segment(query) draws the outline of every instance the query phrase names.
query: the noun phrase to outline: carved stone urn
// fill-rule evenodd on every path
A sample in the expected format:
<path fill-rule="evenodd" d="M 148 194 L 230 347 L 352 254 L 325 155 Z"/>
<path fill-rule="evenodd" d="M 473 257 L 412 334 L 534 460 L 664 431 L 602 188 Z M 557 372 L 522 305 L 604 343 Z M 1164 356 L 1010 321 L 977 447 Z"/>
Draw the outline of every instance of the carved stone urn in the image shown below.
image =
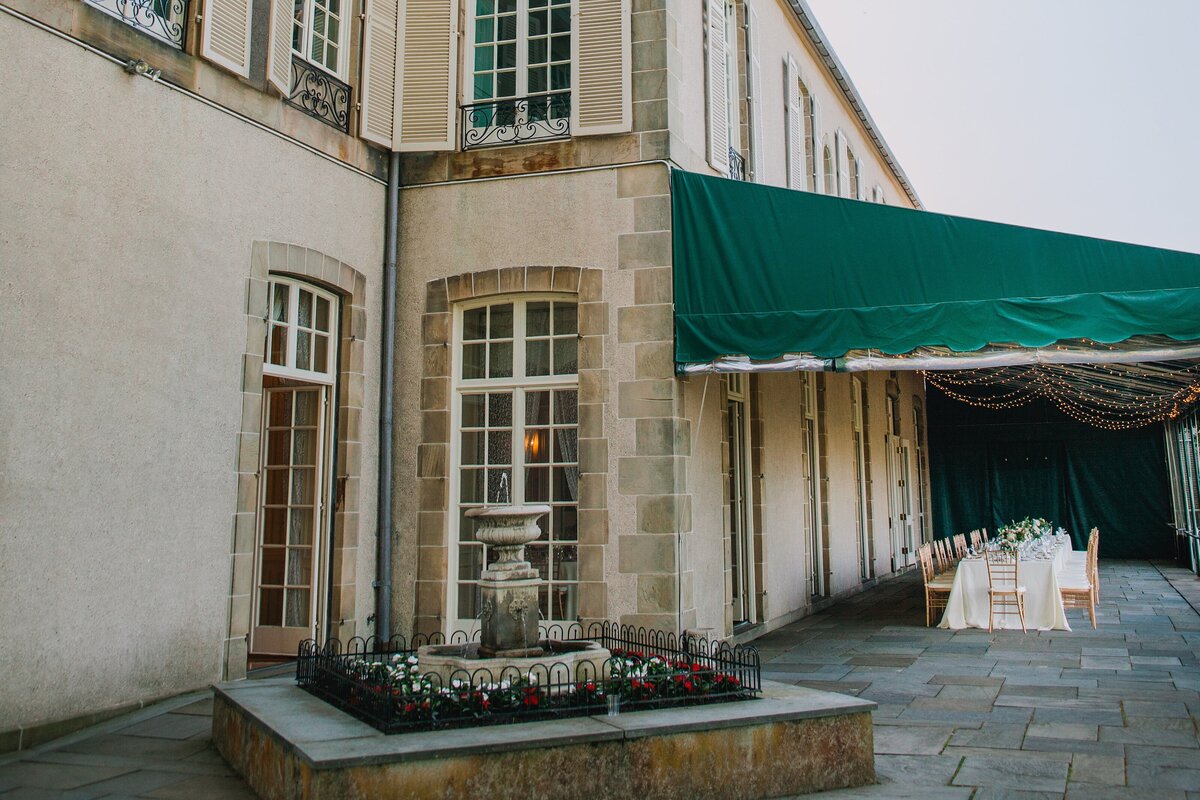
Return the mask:
<path fill-rule="evenodd" d="M 467 511 L 466 516 L 477 521 L 475 538 L 489 546 L 496 559 L 482 570 L 479 584 L 481 596 L 481 637 L 478 653 L 485 658 L 503 657 L 520 658 L 541 656 L 545 650 L 539 645 L 539 604 L 538 589 L 542 582 L 537 571 L 524 557 L 524 546 L 540 537 L 541 531 L 537 524 L 538 519 L 552 510 L 548 505 L 502 505 L 477 508 Z"/>

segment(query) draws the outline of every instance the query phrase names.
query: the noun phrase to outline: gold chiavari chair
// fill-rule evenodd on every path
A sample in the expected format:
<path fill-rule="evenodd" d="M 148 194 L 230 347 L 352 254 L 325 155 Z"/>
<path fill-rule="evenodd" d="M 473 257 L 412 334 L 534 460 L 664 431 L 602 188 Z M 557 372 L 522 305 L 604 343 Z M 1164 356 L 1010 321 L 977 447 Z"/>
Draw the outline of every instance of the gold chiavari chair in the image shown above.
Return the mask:
<path fill-rule="evenodd" d="M 970 531 L 970 537 L 971 547 L 977 551 L 982 548 L 982 538 L 981 533 L 978 529 Z"/>
<path fill-rule="evenodd" d="M 944 573 L 953 572 L 954 568 L 954 562 L 947 548 L 947 541 L 944 539 L 935 539 L 932 547 L 936 568 L 938 573 Z"/>
<path fill-rule="evenodd" d="M 928 628 L 931 624 L 934 612 L 945 610 L 953 584 L 953 580 L 950 576 L 944 575 L 939 576 L 935 575 L 930 544 L 922 544 L 918 549 L 918 555 L 924 583 L 926 606 L 926 624 Z"/>
<path fill-rule="evenodd" d="M 956 560 L 960 561 L 967 556 L 967 543 L 966 534 L 955 534 L 952 541 L 954 546 Z"/>
<path fill-rule="evenodd" d="M 1097 628 L 1095 607 L 1098 597 L 1097 573 L 1095 564 L 1097 551 L 1098 534 L 1094 528 L 1089 536 L 1085 569 L 1081 572 L 1066 569 L 1058 576 L 1060 592 L 1064 608 L 1084 608 L 1088 610 L 1093 629 Z"/>
<path fill-rule="evenodd" d="M 984 527 L 981 531 L 981 537 L 984 543 L 987 543 L 989 540 L 989 535 L 987 529 Z"/>
<path fill-rule="evenodd" d="M 989 601 L 989 633 L 993 630 L 995 616 L 998 608 L 1003 610 L 999 613 L 1006 614 L 1014 613 L 1010 609 L 1015 607 L 1021 623 L 1022 631 L 1026 632 L 1024 609 L 1025 587 L 1019 584 L 1019 554 L 1000 548 L 985 551 L 989 585 L 988 591 Z"/>

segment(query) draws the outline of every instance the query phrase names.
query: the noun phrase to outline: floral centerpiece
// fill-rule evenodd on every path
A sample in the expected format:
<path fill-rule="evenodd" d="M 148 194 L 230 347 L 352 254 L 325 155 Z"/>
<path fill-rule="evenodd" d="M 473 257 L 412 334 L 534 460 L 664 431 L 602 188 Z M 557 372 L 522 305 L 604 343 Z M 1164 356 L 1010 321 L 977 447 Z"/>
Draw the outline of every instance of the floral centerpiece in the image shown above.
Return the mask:
<path fill-rule="evenodd" d="M 1032 519 L 1027 517 L 1020 521 L 1015 521 L 1000 527 L 997 532 L 996 540 L 1002 549 L 1013 551 L 1019 550 L 1026 543 L 1038 538 L 1051 534 L 1054 529 L 1053 524 L 1042 518 Z"/>

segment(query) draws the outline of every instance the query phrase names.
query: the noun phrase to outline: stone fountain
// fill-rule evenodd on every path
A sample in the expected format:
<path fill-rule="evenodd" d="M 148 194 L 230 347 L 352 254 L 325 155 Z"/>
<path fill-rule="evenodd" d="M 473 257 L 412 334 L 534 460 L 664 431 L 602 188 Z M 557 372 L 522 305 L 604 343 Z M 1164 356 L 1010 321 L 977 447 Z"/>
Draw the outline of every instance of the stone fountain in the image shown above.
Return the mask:
<path fill-rule="evenodd" d="M 455 678 L 479 682 L 509 675 L 514 668 L 524 677 L 532 670 L 555 665 L 551 681 L 573 680 L 581 670 L 592 676 L 601 676 L 610 652 L 595 642 L 569 642 L 544 638 L 539 636 L 539 588 L 543 584 L 537 570 L 524 557 L 524 546 L 540 537 L 538 519 L 552 510 L 548 505 L 493 505 L 469 510 L 466 515 L 477 522 L 475 538 L 488 545 L 496 560 L 482 569 L 479 583 L 481 596 L 480 639 L 478 643 L 425 646 L 417 650 L 421 672 L 439 674 L 444 682 Z M 559 663 L 570 672 L 560 675 Z"/>

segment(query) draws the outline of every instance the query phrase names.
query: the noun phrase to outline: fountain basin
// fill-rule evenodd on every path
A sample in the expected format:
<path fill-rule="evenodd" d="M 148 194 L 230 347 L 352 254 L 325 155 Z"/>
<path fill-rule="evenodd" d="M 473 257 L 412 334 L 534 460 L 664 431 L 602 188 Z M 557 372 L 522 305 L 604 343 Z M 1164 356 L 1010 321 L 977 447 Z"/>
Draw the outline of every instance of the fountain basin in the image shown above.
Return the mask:
<path fill-rule="evenodd" d="M 499 654 L 490 657 L 480 652 L 480 643 L 423 646 L 418 649 L 418 660 L 422 673 L 433 673 L 440 677 L 444 685 L 449 685 L 452 680 L 468 681 L 473 685 L 511 681 L 528 676 L 542 684 L 564 684 L 572 682 L 602 679 L 605 675 L 605 666 L 612 653 L 597 642 L 540 639 L 535 649 L 541 652 L 538 656 L 516 657 Z"/>

